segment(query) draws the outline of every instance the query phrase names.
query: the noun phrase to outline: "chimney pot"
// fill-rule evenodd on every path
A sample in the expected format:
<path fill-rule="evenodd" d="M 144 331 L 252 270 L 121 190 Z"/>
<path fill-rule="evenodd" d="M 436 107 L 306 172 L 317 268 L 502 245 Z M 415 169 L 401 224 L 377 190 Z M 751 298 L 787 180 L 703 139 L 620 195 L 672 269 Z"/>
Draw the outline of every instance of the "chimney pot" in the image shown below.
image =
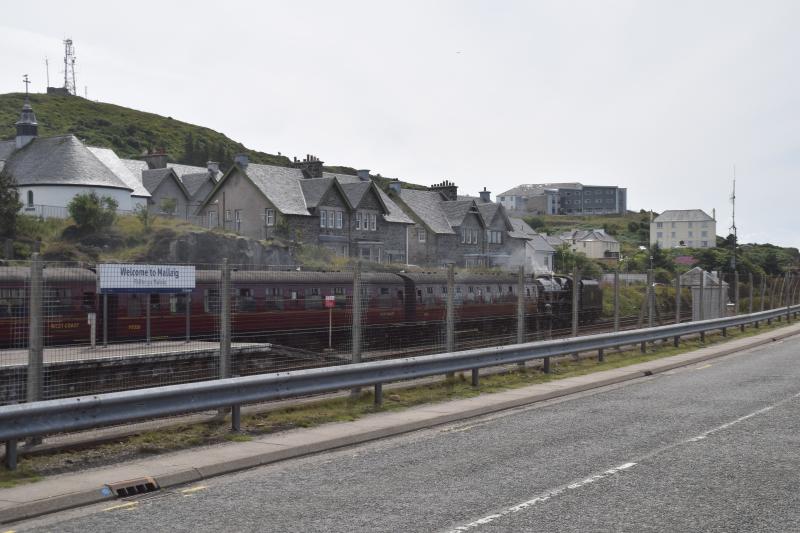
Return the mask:
<path fill-rule="evenodd" d="M 248 167 L 249 163 L 249 158 L 248 154 L 240 153 L 242 154 L 236 154 L 234 158 L 234 163 L 241 167 L 241 168 L 245 169 Z"/>

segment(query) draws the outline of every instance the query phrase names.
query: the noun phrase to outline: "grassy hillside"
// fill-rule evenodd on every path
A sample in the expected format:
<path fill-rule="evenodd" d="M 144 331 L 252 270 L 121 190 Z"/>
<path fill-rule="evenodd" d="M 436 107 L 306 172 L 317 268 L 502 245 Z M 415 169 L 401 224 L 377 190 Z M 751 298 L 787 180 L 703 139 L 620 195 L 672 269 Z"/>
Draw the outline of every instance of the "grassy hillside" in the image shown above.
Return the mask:
<path fill-rule="evenodd" d="M 203 165 L 209 160 L 221 161 L 225 166 L 231 164 L 234 154 L 247 152 L 252 162 L 285 166 L 289 164 L 289 158 L 250 149 L 220 133 L 210 129 L 154 114 L 106 103 L 95 102 L 76 96 L 60 96 L 41 94 L 31 94 L 30 99 L 38 120 L 40 136 L 48 136 L 72 133 L 90 145 L 113 148 L 120 157 L 133 158 L 144 153 L 149 149 L 164 148 L 175 162 Z M 14 124 L 18 119 L 25 95 L 21 93 L 0 94 L 0 139 L 12 139 L 15 133 Z"/>

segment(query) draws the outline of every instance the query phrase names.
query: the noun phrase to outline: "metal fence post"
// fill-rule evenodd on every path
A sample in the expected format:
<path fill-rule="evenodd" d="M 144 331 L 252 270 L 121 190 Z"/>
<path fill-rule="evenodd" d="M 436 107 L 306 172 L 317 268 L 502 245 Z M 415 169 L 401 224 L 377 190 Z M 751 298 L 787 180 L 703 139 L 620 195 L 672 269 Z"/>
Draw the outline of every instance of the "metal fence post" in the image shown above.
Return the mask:
<path fill-rule="evenodd" d="M 28 346 L 27 389 L 26 402 L 42 401 L 43 377 L 43 265 L 38 253 L 33 253 L 30 267 L 29 314 Z"/>
<path fill-rule="evenodd" d="M 617 268 L 614 273 L 614 282 L 613 311 L 614 315 L 613 320 L 613 331 L 618 333 L 620 325 L 620 288 L 619 269 Z"/>
<path fill-rule="evenodd" d="M 647 276 L 647 294 L 646 292 L 647 300 L 648 326 L 650 328 L 654 327 L 655 309 L 655 301 L 654 278 L 654 273 L 653 269 L 648 269 Z"/>
<path fill-rule="evenodd" d="M 108 345 L 108 294 L 104 293 L 102 296 L 103 318 L 103 346 L 105 349 Z"/>
<path fill-rule="evenodd" d="M 151 342 L 151 316 L 152 298 L 152 294 L 148 293 L 146 295 L 146 343 L 148 346 Z"/>
<path fill-rule="evenodd" d="M 748 286 L 749 284 L 748 293 L 748 314 L 752 314 L 754 305 L 753 298 L 753 287 L 754 281 L 752 272 L 748 272 Z"/>
<path fill-rule="evenodd" d="M 761 279 L 761 286 L 760 307 L 760 311 L 764 311 L 765 309 L 766 286 L 766 276 L 762 274 Z"/>
<path fill-rule="evenodd" d="M 5 451 L 4 464 L 7 470 L 16 470 L 17 466 L 17 440 L 10 440 L 5 442 Z"/>
<path fill-rule="evenodd" d="M 361 278 L 361 263 L 358 259 L 354 264 L 353 275 L 352 304 L 351 305 L 352 316 L 351 340 L 351 363 L 360 363 L 362 358 L 361 352 L 362 348 L 362 301 Z M 351 398 L 357 398 L 361 391 L 360 387 L 353 387 L 350 392 Z"/>
<path fill-rule="evenodd" d="M 675 323 L 680 325 L 681 319 L 681 287 L 680 274 L 676 273 L 675 282 Z M 675 347 L 678 347 L 680 342 L 680 336 L 676 335 L 673 341 Z"/>
<path fill-rule="evenodd" d="M 739 315 L 739 275 L 738 270 L 734 270 L 734 291 L 733 295 L 734 301 L 734 316 Z M 743 326 L 742 329 L 743 331 Z"/>
<path fill-rule="evenodd" d="M 185 300 L 186 304 L 186 314 L 185 321 L 186 319 L 185 330 L 185 339 L 187 343 L 190 342 L 191 332 L 191 307 L 192 303 L 191 292 L 187 292 Z"/>
<path fill-rule="evenodd" d="M 523 266 L 519 266 L 518 272 L 517 289 L 517 331 L 516 340 L 517 344 L 525 343 L 526 338 L 525 303 L 525 275 Z M 525 368 L 525 361 L 518 363 L 518 366 Z"/>
<path fill-rule="evenodd" d="M 784 291 L 785 293 L 784 304 L 786 307 L 786 317 L 787 323 L 791 322 L 791 314 L 790 287 L 792 278 L 788 271 L 785 275 L 785 281 L 784 285 L 785 287 Z"/>
<path fill-rule="evenodd" d="M 219 378 L 223 379 L 231 376 L 231 362 L 230 358 L 231 342 L 231 283 L 230 270 L 227 258 L 223 260 L 221 275 L 220 300 L 220 349 Z"/>
<path fill-rule="evenodd" d="M 574 268 L 573 274 L 572 297 L 572 337 L 576 337 L 578 335 L 579 325 L 579 301 L 580 295 L 579 286 L 580 284 L 579 271 L 577 263 Z"/>
<path fill-rule="evenodd" d="M 455 351 L 455 324 L 454 301 L 454 264 L 450 263 L 447 267 L 446 286 L 445 302 L 446 306 L 445 313 L 446 345 L 446 352 L 451 353 Z M 455 374 L 451 372 L 446 374 L 446 378 L 452 378 Z"/>
<path fill-rule="evenodd" d="M 703 321 L 705 316 L 705 271 L 701 271 L 700 283 L 698 292 L 699 294 L 699 304 L 698 317 L 699 321 Z M 700 338 L 701 342 L 705 342 L 705 332 L 701 330 L 700 334 Z"/>
<path fill-rule="evenodd" d="M 719 318 L 724 318 L 727 314 L 726 309 L 727 295 L 724 288 L 724 274 L 720 271 L 718 279 L 719 285 Z"/>
<path fill-rule="evenodd" d="M 353 277 L 352 315 L 352 362 L 357 363 L 361 362 L 361 344 L 362 338 L 361 334 L 362 320 L 361 280 L 361 262 L 357 260 L 354 266 Z"/>

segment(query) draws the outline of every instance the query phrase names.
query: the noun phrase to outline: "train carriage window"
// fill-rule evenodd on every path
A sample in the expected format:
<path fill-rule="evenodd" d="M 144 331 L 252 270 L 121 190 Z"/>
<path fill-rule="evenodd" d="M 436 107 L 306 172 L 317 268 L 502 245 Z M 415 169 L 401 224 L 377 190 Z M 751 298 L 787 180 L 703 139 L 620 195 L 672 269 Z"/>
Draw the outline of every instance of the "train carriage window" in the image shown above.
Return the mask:
<path fill-rule="evenodd" d="M 283 297 L 280 288 L 274 287 L 265 289 L 265 305 L 268 310 L 279 310 L 283 309 Z"/>
<path fill-rule="evenodd" d="M 321 309 L 323 306 L 322 299 L 319 288 L 305 288 L 305 295 L 306 309 Z"/>
<path fill-rule="evenodd" d="M 250 288 L 239 288 L 236 296 L 234 306 L 234 312 L 252 312 L 256 310 L 256 303 Z"/>
<path fill-rule="evenodd" d="M 54 288 L 50 290 L 45 298 L 45 306 L 50 308 L 50 313 L 58 314 L 68 312 L 72 306 L 72 300 L 71 296 L 72 290 L 69 288 Z"/>
<path fill-rule="evenodd" d="M 217 314 L 220 310 L 220 295 L 218 289 L 204 289 L 204 311 L 207 313 L 212 313 Z"/>
<path fill-rule="evenodd" d="M 149 295 L 151 313 L 153 312 L 157 312 L 161 310 L 161 301 L 160 294 L 156 293 L 153 293 Z"/>
<path fill-rule="evenodd" d="M 186 314 L 187 299 L 187 295 L 184 293 L 180 293 L 178 294 L 170 294 L 169 302 L 171 314 Z"/>
<path fill-rule="evenodd" d="M 382 286 L 379 290 L 378 302 L 378 306 L 382 308 L 392 308 L 392 301 L 390 291 L 390 289 Z"/>
<path fill-rule="evenodd" d="M 426 289 L 426 293 L 429 294 L 433 294 L 433 287 L 427 287 Z"/>
<path fill-rule="evenodd" d="M 142 310 L 143 304 L 141 295 L 135 293 L 127 295 L 127 318 L 134 318 L 142 316 Z"/>
<path fill-rule="evenodd" d="M 26 315 L 25 308 L 26 301 L 25 296 L 25 289 L 19 288 L 0 288 L 0 317 L 15 317 Z"/>
<path fill-rule="evenodd" d="M 513 286 L 508 286 L 508 292 L 511 294 L 513 294 Z"/>
<path fill-rule="evenodd" d="M 95 302 L 95 294 L 92 292 L 84 292 L 82 296 L 82 306 L 85 311 L 90 312 L 94 312 Z"/>
<path fill-rule="evenodd" d="M 421 289 L 418 289 L 417 292 L 417 301 L 418 303 L 422 303 L 422 294 L 423 294 Z"/>
<path fill-rule="evenodd" d="M 446 294 L 447 292 L 447 286 L 442 286 L 441 289 L 442 294 Z"/>
<path fill-rule="evenodd" d="M 333 293 L 337 307 L 345 305 L 346 301 L 345 287 L 333 287 Z"/>

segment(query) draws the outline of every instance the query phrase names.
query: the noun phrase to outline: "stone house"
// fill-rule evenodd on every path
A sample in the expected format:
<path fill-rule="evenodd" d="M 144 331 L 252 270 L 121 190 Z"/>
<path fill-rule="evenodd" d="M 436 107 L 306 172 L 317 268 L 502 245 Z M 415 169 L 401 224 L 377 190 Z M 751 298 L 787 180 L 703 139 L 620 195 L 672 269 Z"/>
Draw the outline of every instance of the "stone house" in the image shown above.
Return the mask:
<path fill-rule="evenodd" d="M 711 248 L 716 247 L 716 219 L 699 209 L 689 210 L 667 210 L 653 220 L 650 225 L 650 246 L 657 245 L 664 249 L 683 247 L 696 248 Z"/>
<path fill-rule="evenodd" d="M 553 273 L 555 250 L 554 246 L 550 244 L 546 235 L 539 234 L 523 220 L 518 218 L 509 218 L 516 232 L 526 235 L 524 254 L 524 267 L 526 273 L 536 275 Z"/>
<path fill-rule="evenodd" d="M 224 227 L 246 236 L 257 239 L 283 238 L 321 246 L 342 257 L 358 257 L 364 260 L 385 263 L 405 263 L 407 251 L 406 227 L 413 223 L 390 198 L 373 183 L 367 171 L 359 171 L 359 176 L 353 176 L 323 172 L 321 161 L 309 155 L 304 161 L 295 161 L 293 167 L 282 167 L 249 163 L 245 156 L 238 156 L 235 165 L 224 174 L 201 204 L 198 213 L 206 219 L 208 227 Z"/>
<path fill-rule="evenodd" d="M 502 204 L 485 201 L 478 201 L 477 206 L 486 224 L 485 243 L 486 264 L 511 270 L 520 266 L 526 266 L 526 246 L 531 237 L 523 231 L 519 231 L 512 222 Z"/>
<path fill-rule="evenodd" d="M 619 259 L 620 249 L 620 243 L 602 229 L 594 229 L 592 230 L 575 230 L 561 234 L 560 238 L 571 247 L 572 251 L 585 254 L 588 258 L 595 259 Z"/>

